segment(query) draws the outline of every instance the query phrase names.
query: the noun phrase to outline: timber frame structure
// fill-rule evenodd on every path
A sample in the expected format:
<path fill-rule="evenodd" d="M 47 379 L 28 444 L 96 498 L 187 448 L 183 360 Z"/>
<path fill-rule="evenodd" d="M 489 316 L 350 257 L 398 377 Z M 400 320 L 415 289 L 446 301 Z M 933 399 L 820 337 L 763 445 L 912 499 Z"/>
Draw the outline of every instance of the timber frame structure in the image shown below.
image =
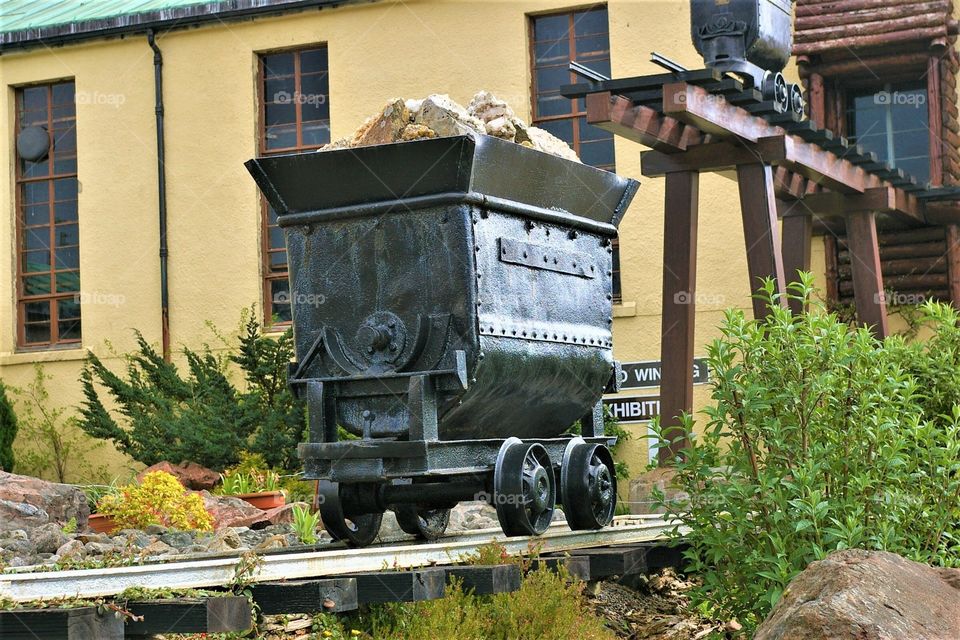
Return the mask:
<path fill-rule="evenodd" d="M 587 123 L 653 148 L 641 154 L 641 173 L 647 177 L 666 177 L 661 344 L 661 413 L 665 427 L 678 427 L 680 414 L 692 411 L 697 242 L 699 173 L 720 172 L 738 181 L 751 291 L 757 289 L 762 278 L 773 279 L 776 293 L 785 294 L 786 276 L 809 270 L 815 220 L 846 227 L 854 292 L 860 321 L 882 339 L 889 332 L 877 230 L 878 223 L 898 228 L 960 223 L 960 209 L 935 199 L 952 195 L 917 184 L 915 180 L 877 160 L 875 155 L 792 113 L 779 113 L 753 89 L 745 89 L 740 81 L 707 69 L 564 86 L 564 96 L 586 99 Z M 675 437 L 670 447 L 658 450 L 661 461 L 674 457 L 686 444 L 683 437 Z M 764 301 L 754 299 L 753 312 L 757 319 L 768 314 Z"/>

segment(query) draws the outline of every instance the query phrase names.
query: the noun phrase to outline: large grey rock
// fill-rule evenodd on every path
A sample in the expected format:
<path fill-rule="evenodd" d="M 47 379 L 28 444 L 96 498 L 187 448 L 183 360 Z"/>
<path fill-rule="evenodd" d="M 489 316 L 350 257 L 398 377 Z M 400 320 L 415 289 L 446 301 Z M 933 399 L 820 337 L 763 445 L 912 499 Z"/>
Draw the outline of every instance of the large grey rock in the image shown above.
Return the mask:
<path fill-rule="evenodd" d="M 30 528 L 53 522 L 63 525 L 75 518 L 79 528 L 85 527 L 89 516 L 89 507 L 85 494 L 79 489 L 71 485 L 49 482 L 32 477 L 0 472 L 0 530 Z"/>
<path fill-rule="evenodd" d="M 64 544 L 68 541 L 68 537 L 64 534 L 60 525 L 55 523 L 49 523 L 36 528 L 31 536 L 38 553 L 55 553 Z"/>
<path fill-rule="evenodd" d="M 910 561 L 892 553 L 860 550 L 846 550 L 832 554 L 823 561 L 812 563 L 788 585 L 783 596 L 757 631 L 754 640 L 906 640 L 950 640 L 960 638 L 960 570 L 936 568 Z"/>

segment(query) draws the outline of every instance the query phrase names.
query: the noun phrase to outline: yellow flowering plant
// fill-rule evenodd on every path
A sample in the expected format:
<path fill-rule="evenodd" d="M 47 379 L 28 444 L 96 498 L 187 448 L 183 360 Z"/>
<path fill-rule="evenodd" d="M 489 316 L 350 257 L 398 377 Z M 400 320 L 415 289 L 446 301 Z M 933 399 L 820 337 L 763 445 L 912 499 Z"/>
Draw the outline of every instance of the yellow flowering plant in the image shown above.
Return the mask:
<path fill-rule="evenodd" d="M 173 475 L 162 471 L 155 471 L 145 475 L 141 483 L 128 485 L 124 487 L 116 493 L 104 496 L 97 504 L 97 512 L 113 517 L 118 528 L 136 528 L 140 529 L 153 524 L 184 530 L 209 531 L 213 529 L 213 519 L 206 510 L 201 495 L 194 493 L 189 493 Z"/>

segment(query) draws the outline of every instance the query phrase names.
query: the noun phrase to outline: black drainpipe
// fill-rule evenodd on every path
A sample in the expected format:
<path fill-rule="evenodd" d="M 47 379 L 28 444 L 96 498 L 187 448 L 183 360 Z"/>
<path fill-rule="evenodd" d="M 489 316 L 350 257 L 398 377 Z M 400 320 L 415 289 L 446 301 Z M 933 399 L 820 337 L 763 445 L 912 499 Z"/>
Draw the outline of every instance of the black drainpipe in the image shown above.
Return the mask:
<path fill-rule="evenodd" d="M 169 296 L 167 258 L 168 260 L 167 229 L 166 183 L 165 177 L 164 110 L 162 83 L 162 69 L 163 63 L 162 54 L 155 40 L 155 32 L 151 29 L 147 31 L 148 43 L 154 53 L 155 105 L 156 123 L 158 178 L 159 248 L 160 267 L 162 352 L 165 361 L 170 362 Z"/>

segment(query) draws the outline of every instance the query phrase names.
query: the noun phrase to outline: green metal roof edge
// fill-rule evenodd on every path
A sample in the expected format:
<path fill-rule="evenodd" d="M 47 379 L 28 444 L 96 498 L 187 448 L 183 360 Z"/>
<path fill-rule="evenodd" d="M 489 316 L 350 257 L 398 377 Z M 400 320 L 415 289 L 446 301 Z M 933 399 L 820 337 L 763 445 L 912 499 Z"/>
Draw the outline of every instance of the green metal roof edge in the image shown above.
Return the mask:
<path fill-rule="evenodd" d="M 182 2 L 172 0 L 167 6 L 139 11 L 123 12 L 72 21 L 54 22 L 37 26 L 0 31 L 0 52 L 43 46 L 59 45 L 88 39 L 122 35 L 128 33 L 143 33 L 150 29 L 160 31 L 191 26 L 206 22 L 232 20 L 313 8 L 335 7 L 341 5 L 355 3 L 363 0 L 216 0 L 200 1 L 190 0 Z M 155 7 L 157 3 L 146 0 L 131 0 L 131 5 Z M 0 3 L 1 11 L 5 3 Z"/>

